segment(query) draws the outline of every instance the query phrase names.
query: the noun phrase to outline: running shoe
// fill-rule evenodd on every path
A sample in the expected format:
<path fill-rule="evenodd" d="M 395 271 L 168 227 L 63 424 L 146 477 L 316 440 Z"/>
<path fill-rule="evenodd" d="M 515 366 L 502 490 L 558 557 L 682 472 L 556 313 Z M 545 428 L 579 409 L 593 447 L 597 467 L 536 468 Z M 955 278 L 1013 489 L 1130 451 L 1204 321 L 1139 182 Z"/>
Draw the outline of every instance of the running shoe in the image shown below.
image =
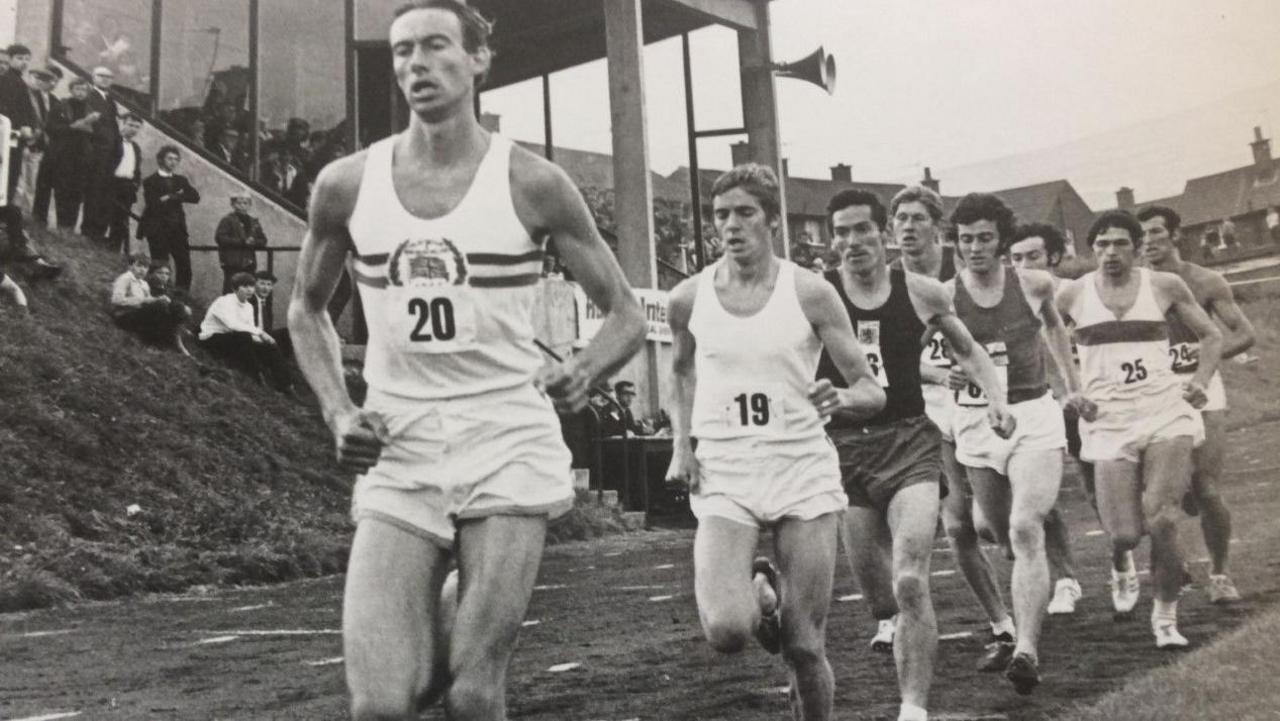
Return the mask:
<path fill-rule="evenodd" d="M 892 653 L 896 631 L 896 616 L 891 618 L 879 620 L 877 632 L 870 643 L 870 647 L 872 651 L 880 653 Z"/>
<path fill-rule="evenodd" d="M 1015 652 L 1015 641 L 1012 635 L 1008 633 L 1002 633 L 993 637 L 993 641 L 986 645 L 986 651 L 977 663 L 977 670 L 981 672 L 994 672 L 1007 670 Z"/>
<path fill-rule="evenodd" d="M 1209 593 L 1210 602 L 1216 604 L 1227 604 L 1241 601 L 1241 595 L 1229 577 L 1224 574 L 1210 574 Z"/>
<path fill-rule="evenodd" d="M 1152 626 L 1157 648 L 1162 649 L 1178 649 L 1185 648 L 1189 645 L 1189 641 L 1179 633 L 1176 623 L 1176 617 L 1152 617 Z"/>
<path fill-rule="evenodd" d="M 1137 571 L 1131 567 L 1130 571 L 1122 573 L 1117 572 L 1113 570 L 1111 585 L 1113 605 L 1117 620 L 1129 617 L 1138 602 L 1140 593 L 1140 586 Z"/>
<path fill-rule="evenodd" d="M 755 637 L 763 648 L 772 655 L 780 652 L 782 643 L 781 610 L 783 600 L 778 570 L 767 557 L 759 557 L 754 560 L 752 567 L 752 577 L 758 574 L 763 575 L 775 593 L 776 601 L 773 609 L 767 613 L 762 612 L 760 621 L 755 631 Z"/>
<path fill-rule="evenodd" d="M 1054 594 L 1047 608 L 1048 614 L 1052 615 L 1073 614 L 1076 609 L 1076 603 L 1082 595 L 1082 589 L 1078 581 L 1073 578 L 1062 578 L 1057 581 Z"/>
<path fill-rule="evenodd" d="M 1013 685 L 1018 695 L 1029 695 L 1040 682 L 1040 676 L 1036 659 L 1028 653 L 1023 652 L 1014 655 L 1005 672 L 1005 676 Z"/>

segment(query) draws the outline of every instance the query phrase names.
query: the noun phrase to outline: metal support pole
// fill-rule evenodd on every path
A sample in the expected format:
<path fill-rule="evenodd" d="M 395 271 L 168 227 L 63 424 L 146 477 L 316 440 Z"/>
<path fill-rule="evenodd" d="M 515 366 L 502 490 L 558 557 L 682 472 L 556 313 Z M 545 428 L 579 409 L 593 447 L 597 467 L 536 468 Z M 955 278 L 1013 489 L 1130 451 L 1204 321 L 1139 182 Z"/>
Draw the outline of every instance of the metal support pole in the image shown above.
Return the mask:
<path fill-rule="evenodd" d="M 554 161 L 554 152 L 550 79 L 549 74 L 542 75 L 542 93 L 544 117 L 544 156 L 549 160 Z"/>
<path fill-rule="evenodd" d="M 705 267 L 705 250 L 703 246 L 700 185 L 695 112 L 692 82 L 691 60 L 689 38 L 687 32 L 682 35 L 683 68 L 689 154 L 692 228 L 694 247 L 694 257 L 699 271 Z"/>

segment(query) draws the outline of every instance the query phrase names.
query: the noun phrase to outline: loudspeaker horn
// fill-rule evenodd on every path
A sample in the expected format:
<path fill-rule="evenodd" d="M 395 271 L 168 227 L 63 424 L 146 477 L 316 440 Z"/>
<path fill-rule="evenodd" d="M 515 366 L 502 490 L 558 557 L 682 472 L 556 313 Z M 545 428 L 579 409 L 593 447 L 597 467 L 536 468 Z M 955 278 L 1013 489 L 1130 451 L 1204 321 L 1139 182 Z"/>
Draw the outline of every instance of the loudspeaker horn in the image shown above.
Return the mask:
<path fill-rule="evenodd" d="M 774 72 L 780 76 L 797 78 L 817 85 L 833 95 L 836 86 L 837 70 L 834 57 L 830 55 L 821 46 L 803 59 L 788 63 L 778 63 L 774 65 Z"/>

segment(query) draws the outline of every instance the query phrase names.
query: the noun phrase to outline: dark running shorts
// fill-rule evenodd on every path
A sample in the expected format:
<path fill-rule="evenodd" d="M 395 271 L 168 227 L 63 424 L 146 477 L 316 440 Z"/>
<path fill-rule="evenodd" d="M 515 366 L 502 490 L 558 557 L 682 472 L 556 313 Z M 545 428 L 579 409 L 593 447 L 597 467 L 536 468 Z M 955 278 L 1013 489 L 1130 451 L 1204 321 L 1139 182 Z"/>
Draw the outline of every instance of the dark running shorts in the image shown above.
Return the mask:
<path fill-rule="evenodd" d="M 919 483 L 939 483 L 942 470 L 940 454 L 942 439 L 941 431 L 926 416 L 921 415 L 881 426 L 832 430 L 830 434 L 838 454 L 843 485 L 851 506 L 871 508 L 884 513 L 895 494 L 903 488 Z"/>

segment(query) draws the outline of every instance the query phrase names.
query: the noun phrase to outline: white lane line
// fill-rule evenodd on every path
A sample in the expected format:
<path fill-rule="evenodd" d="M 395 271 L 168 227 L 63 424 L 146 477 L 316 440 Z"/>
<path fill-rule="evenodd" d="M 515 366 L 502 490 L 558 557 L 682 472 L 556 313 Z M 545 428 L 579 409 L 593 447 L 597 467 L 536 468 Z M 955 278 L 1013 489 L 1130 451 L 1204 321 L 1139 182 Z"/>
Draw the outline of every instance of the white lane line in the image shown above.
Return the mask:
<path fill-rule="evenodd" d="M 228 609 L 229 612 L 246 612 L 271 607 L 275 604 L 269 602 L 267 603 L 244 606 Z"/>
<path fill-rule="evenodd" d="M 656 570 L 660 570 L 671 569 L 675 567 L 675 564 L 669 563 L 664 564 L 660 564 L 653 567 Z"/>
<path fill-rule="evenodd" d="M 527 620 L 521 623 L 522 627 L 530 627 L 535 626 L 540 624 L 542 622 L 539 620 Z"/>
<path fill-rule="evenodd" d="M 78 711 L 72 712 L 58 712 L 37 716 L 27 717 L 19 719 L 13 719 L 10 721 L 52 721 L 80 716 L 82 712 Z"/>
<path fill-rule="evenodd" d="M 967 632 L 958 632 L 940 635 L 938 638 L 939 641 L 945 641 L 958 640 L 971 637 L 974 633 L 965 631 Z"/>
<path fill-rule="evenodd" d="M 605 557 L 616 557 L 622 555 L 622 552 L 609 552 L 602 554 L 604 558 Z"/>
<path fill-rule="evenodd" d="M 837 598 L 837 601 L 842 602 L 848 602 L 860 600 L 864 597 L 860 594 L 846 594 L 848 595 L 841 596 Z"/>
<path fill-rule="evenodd" d="M 547 584 L 543 585 L 539 585 L 535 586 L 533 590 L 538 591 L 557 590 L 567 588 L 566 584 Z"/>
<path fill-rule="evenodd" d="M 659 595 L 655 596 L 651 596 L 648 600 L 651 602 L 658 602 L 667 601 L 673 599 L 675 595 Z"/>
<path fill-rule="evenodd" d="M 956 570 L 947 569 L 942 570 L 931 572 L 931 576 L 938 577 L 942 577 L 951 576 L 956 574 Z"/>
<path fill-rule="evenodd" d="M 563 663 L 554 665 L 547 669 L 548 672 L 557 673 L 568 671 L 578 668 L 582 665 L 577 662 L 571 662 L 567 663 Z"/>
<path fill-rule="evenodd" d="M 667 584 L 649 584 L 647 585 L 640 585 L 622 586 L 616 587 L 616 590 L 626 591 L 649 590 L 666 588 Z"/>
<path fill-rule="evenodd" d="M 1100 529 L 1096 529 L 1088 531 L 1083 535 L 1090 537 L 1105 535 L 1105 531 Z"/>
<path fill-rule="evenodd" d="M 339 635 L 343 632 L 339 629 L 277 629 L 273 630 L 211 630 L 199 631 L 195 633 L 216 633 L 234 636 L 248 636 L 252 637 L 275 636 L 296 636 L 319 635 Z"/>
<path fill-rule="evenodd" d="M 344 662 L 344 657 L 338 655 L 338 657 L 306 662 L 306 665 L 312 667 L 319 667 L 340 664 Z"/>
<path fill-rule="evenodd" d="M 50 636 L 64 635 L 74 633 L 76 629 L 64 629 L 60 630 L 55 630 L 35 631 L 12 635 L 15 638 L 36 638 Z"/>
<path fill-rule="evenodd" d="M 226 643 L 237 640 L 240 636 L 232 635 L 226 635 L 222 636 L 219 636 L 207 638 L 194 642 L 190 645 L 196 646 L 203 645 L 210 645 Z"/>

